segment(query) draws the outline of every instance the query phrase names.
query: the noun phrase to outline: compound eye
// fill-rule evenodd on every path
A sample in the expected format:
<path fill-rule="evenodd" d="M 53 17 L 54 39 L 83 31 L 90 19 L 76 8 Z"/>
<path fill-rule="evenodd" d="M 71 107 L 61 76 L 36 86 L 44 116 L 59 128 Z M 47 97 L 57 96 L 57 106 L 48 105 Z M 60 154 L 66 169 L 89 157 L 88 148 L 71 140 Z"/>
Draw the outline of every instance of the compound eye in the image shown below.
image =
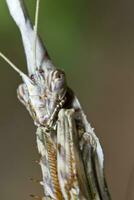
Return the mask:
<path fill-rule="evenodd" d="M 44 74 L 44 70 L 43 69 L 39 69 L 39 73 L 43 75 Z"/>
<path fill-rule="evenodd" d="M 34 74 L 31 74 L 30 79 L 34 81 Z"/>
<path fill-rule="evenodd" d="M 64 72 L 63 72 L 60 70 L 56 70 L 53 75 L 52 87 L 53 91 L 57 91 L 57 92 L 64 88 L 65 86 L 65 81 L 66 83 L 65 79 L 65 75 Z"/>
<path fill-rule="evenodd" d="M 54 75 L 55 77 L 53 78 L 60 79 L 64 79 L 65 75 L 63 71 L 59 70 L 56 70 Z"/>

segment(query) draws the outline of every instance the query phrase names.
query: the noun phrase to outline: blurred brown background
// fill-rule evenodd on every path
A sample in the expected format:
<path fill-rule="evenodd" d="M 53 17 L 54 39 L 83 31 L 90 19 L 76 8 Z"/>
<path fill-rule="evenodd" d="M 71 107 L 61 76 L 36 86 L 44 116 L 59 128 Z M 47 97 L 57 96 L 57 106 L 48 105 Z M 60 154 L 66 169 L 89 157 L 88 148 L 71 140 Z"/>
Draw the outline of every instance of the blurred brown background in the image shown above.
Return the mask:
<path fill-rule="evenodd" d="M 69 84 L 75 91 L 80 100 L 89 119 L 103 145 L 105 153 L 105 169 L 109 186 L 113 200 L 134 200 L 134 102 L 134 1 L 130 0 L 114 0 L 110 1 L 106 0 L 70 0 L 66 1 L 60 0 L 42 0 L 42 5 L 40 11 L 39 31 L 56 66 L 65 70 L 67 74 Z M 21 81 L 16 73 L 4 62 L 0 59 L 0 158 L 0 200 L 30 200 L 29 194 L 41 194 L 42 190 L 40 186 L 29 181 L 30 177 L 41 178 L 40 167 L 34 163 L 34 160 L 39 158 L 36 147 L 35 140 L 35 128 L 32 121 L 24 107 L 18 101 L 16 97 L 16 88 Z M 4 52 L 21 69 L 26 72 L 26 65 L 20 35 L 16 26 L 10 17 L 4 0 L 0 0 L 0 50 Z M 27 4 L 32 18 L 35 5 L 35 0 L 27 0 Z"/>

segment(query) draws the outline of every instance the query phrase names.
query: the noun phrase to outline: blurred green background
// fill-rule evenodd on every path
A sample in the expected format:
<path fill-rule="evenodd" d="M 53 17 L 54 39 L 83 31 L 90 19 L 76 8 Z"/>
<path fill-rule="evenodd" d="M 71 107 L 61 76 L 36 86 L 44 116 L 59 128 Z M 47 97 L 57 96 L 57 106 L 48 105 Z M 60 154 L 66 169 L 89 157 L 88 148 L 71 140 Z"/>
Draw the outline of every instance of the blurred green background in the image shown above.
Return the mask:
<path fill-rule="evenodd" d="M 134 200 L 134 106 L 134 92 L 133 88 L 134 84 L 134 1 L 130 0 L 115 1 L 105 0 L 100 1 L 98 0 L 70 0 L 66 1 L 60 0 L 42 0 L 40 12 L 39 29 L 40 34 L 45 43 L 49 53 L 55 65 L 62 69 L 64 69 L 67 75 L 69 85 L 73 88 L 79 98 L 84 109 L 104 148 L 105 154 L 105 169 L 108 183 L 112 196 L 114 200 Z M 41 179 L 40 167 L 34 163 L 34 160 L 39 158 L 37 151 L 35 140 L 35 128 L 32 121 L 24 107 L 18 101 L 16 97 L 16 88 L 21 81 L 17 74 L 4 62 L 0 58 L 0 156 L 0 200 L 26 200 L 30 199 L 29 194 L 42 194 L 42 190 L 40 186 L 30 182 L 30 177 Z M 5 0 L 0 0 L 0 50 L 6 54 L 19 68 L 26 72 L 26 64 L 19 32 L 15 24 L 9 15 Z M 33 20 L 35 5 L 35 0 L 27 0 L 26 2 Z"/>

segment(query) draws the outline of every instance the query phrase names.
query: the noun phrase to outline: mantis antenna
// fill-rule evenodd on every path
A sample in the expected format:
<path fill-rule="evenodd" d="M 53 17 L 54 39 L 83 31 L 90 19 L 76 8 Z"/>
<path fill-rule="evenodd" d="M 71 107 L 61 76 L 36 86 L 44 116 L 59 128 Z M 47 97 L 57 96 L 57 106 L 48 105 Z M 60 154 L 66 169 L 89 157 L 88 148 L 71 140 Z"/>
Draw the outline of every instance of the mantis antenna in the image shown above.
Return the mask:
<path fill-rule="evenodd" d="M 16 65 L 12 63 L 4 54 L 0 52 L 0 57 L 4 59 L 3 60 L 7 61 L 5 62 L 7 63 L 21 76 L 24 81 L 30 84 L 31 83 L 33 83 L 31 79 L 25 74 L 16 66 L 14 66 Z"/>
<path fill-rule="evenodd" d="M 14 66 L 16 65 L 12 63 L 4 54 L 0 52 L 0 57 L 4 59 L 2 60 L 4 60 L 16 71 L 19 75 L 23 77 L 23 76 L 27 76 L 16 66 Z"/>
<path fill-rule="evenodd" d="M 34 59 L 35 65 L 37 68 L 36 57 L 36 48 L 37 38 L 38 24 L 39 14 L 39 10 L 40 0 L 36 0 L 36 5 L 35 18 L 34 31 L 35 36 L 34 39 L 34 46 L 33 50 L 34 54 L 34 58 L 35 60 Z"/>

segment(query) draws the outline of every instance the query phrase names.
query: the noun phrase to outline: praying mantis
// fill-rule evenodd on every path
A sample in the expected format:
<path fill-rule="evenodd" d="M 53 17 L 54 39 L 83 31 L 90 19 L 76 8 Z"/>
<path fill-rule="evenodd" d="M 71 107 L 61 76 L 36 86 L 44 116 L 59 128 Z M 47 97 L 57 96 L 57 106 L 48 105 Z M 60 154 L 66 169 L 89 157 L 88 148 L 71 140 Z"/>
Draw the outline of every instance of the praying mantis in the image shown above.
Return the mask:
<path fill-rule="evenodd" d="M 40 182 L 44 190 L 44 197 L 42 198 L 35 195 L 31 195 L 36 199 L 51 200 L 110 200 L 110 197 L 104 175 L 104 158 L 102 148 L 93 128 L 90 126 L 78 100 L 71 88 L 68 86 L 65 73 L 61 70 L 57 69 L 52 62 L 38 34 L 38 26 L 39 6 L 42 0 L 36 0 L 35 22 L 33 26 L 28 14 L 23 0 L 6 0 L 9 11 L 20 31 L 21 35 L 27 62 L 28 75 L 25 74 L 17 67 L 2 53 L 0 53 L 0 57 L 4 59 L 21 77 L 23 82 L 17 89 L 17 96 L 21 103 L 25 106 L 33 120 L 35 125 L 37 128 L 36 134 L 38 151 L 41 156 L 39 164 L 40 164 L 42 172 L 42 181 Z"/>

